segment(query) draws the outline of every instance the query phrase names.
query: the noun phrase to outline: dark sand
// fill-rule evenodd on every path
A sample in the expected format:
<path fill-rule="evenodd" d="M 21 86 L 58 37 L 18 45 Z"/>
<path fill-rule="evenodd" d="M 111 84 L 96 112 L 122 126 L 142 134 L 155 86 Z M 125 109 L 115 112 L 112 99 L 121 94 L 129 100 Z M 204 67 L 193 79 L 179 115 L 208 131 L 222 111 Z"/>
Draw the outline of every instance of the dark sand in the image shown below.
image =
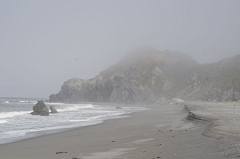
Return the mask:
<path fill-rule="evenodd" d="M 161 105 L 150 106 L 151 110 L 130 114 L 131 117 L 127 118 L 116 119 L 105 121 L 104 123 L 92 126 L 84 127 L 65 132 L 47 135 L 7 144 L 0 145 L 0 159 L 74 159 L 78 158 L 85 159 L 112 159 L 116 158 L 131 159 L 155 159 L 159 158 L 172 159 L 215 159 L 236 158 L 240 158 L 239 144 L 239 140 L 237 136 L 209 131 L 209 129 L 212 124 L 212 120 L 207 121 L 201 120 L 196 120 L 190 121 L 185 119 L 188 113 L 184 108 L 184 104 L 163 104 Z M 189 106 L 195 110 L 200 109 L 196 106 Z"/>

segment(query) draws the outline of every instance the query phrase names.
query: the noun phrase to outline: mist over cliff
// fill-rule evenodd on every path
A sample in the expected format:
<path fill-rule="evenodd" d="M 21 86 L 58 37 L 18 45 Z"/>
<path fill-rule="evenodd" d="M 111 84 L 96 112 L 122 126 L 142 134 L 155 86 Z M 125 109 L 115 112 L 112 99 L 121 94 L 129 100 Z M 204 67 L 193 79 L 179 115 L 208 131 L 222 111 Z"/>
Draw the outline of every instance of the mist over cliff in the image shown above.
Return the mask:
<path fill-rule="evenodd" d="M 176 97 L 188 100 L 223 101 L 240 100 L 240 85 L 239 81 L 240 75 L 240 56 L 236 56 L 232 58 L 227 58 L 215 63 L 201 65 L 188 55 L 178 52 L 164 51 L 160 51 L 154 48 L 148 47 L 142 47 L 134 50 L 128 54 L 127 54 L 117 63 L 101 72 L 93 79 L 86 80 L 75 78 L 65 81 L 58 95 L 53 94 L 49 97 L 51 102 L 65 102 L 69 103 L 82 102 L 100 102 L 123 103 L 153 103 L 159 101 L 171 99 Z"/>
<path fill-rule="evenodd" d="M 51 102 L 65 102 L 69 103 L 84 102 L 100 102 L 123 103 L 153 103 L 178 97 L 186 100 L 223 101 L 240 100 L 240 85 L 239 81 L 240 75 L 240 56 L 236 56 L 232 58 L 228 58 L 212 64 L 206 64 L 202 65 L 198 63 L 190 56 L 179 52 L 172 52 L 168 50 L 164 51 L 160 51 L 154 48 L 148 47 L 141 47 L 143 48 L 138 48 L 127 54 L 117 63 L 113 65 L 101 72 L 94 78 L 86 80 L 75 78 L 66 81 L 58 94 L 53 94 L 49 97 Z"/>

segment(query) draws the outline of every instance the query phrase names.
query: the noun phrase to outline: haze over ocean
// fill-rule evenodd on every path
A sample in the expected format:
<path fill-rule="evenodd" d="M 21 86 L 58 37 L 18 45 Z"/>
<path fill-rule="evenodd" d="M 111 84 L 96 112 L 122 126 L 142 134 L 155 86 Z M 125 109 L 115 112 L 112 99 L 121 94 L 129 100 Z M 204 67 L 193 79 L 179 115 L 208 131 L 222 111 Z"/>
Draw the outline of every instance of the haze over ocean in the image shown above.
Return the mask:
<path fill-rule="evenodd" d="M 120 1 L 79 1 L 75 0 L 71 1 L 58 0 L 42 1 L 30 1 L 26 0 L 18 1 L 11 1 L 5 0 L 0 2 L 0 87 L 0 97 L 42 97 L 47 98 L 50 94 L 58 92 L 63 82 L 71 78 L 76 77 L 86 79 L 94 77 L 101 71 L 118 61 L 124 54 L 133 49 L 140 46 L 145 45 L 154 47 L 160 50 L 170 49 L 172 51 L 179 51 L 191 55 L 196 60 L 201 63 L 214 62 L 224 58 L 239 54 L 240 26 L 240 20 L 238 16 L 240 12 L 239 8 L 240 2 L 237 0 L 226 1 L 222 0 L 209 0 L 193 1 L 189 0 L 175 1 L 157 1 L 153 0 L 147 1 L 142 0 Z"/>

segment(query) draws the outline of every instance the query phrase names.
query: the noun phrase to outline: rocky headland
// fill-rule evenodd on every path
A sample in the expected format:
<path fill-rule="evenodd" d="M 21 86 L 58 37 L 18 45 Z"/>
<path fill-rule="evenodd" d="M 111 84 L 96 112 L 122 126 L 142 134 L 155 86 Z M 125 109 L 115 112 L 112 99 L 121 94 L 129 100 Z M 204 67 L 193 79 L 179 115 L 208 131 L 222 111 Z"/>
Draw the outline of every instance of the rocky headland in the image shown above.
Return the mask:
<path fill-rule="evenodd" d="M 59 93 L 50 95 L 50 102 L 78 103 L 79 102 L 100 102 L 121 103 L 136 104 L 141 103 L 148 104 L 175 98 L 180 98 L 186 100 L 220 101 L 233 101 L 240 100 L 240 55 L 231 58 L 227 58 L 215 63 L 202 65 L 198 63 L 190 56 L 179 52 L 162 51 L 152 48 L 141 48 L 135 50 L 128 54 L 127 54 L 117 63 L 103 71 L 94 78 L 87 80 L 76 78 L 65 81 Z"/>

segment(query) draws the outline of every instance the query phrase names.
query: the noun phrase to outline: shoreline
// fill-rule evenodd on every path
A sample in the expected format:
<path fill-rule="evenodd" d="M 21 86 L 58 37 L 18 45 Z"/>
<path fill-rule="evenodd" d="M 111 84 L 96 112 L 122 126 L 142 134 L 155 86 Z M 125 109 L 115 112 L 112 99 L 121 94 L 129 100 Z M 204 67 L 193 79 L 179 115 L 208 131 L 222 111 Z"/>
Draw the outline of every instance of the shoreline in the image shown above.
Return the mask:
<path fill-rule="evenodd" d="M 110 118 L 103 119 L 100 121 L 96 123 L 88 124 L 90 125 L 76 126 L 63 128 L 59 128 L 50 130 L 44 130 L 33 132 L 26 133 L 24 136 L 15 137 L 11 138 L 1 139 L 0 141 L 0 145 L 8 144 L 17 142 L 21 142 L 21 141 L 39 137 L 52 134 L 68 132 L 69 131 L 71 131 L 85 127 L 93 126 L 96 125 L 101 124 L 108 120 L 118 119 L 131 117 L 130 115 L 133 113 L 135 113 L 148 110 L 149 109 L 143 106 L 145 105 L 131 105 L 115 104 L 107 103 L 109 104 L 103 103 L 89 103 L 83 102 L 77 104 L 90 104 L 99 106 L 110 107 L 123 107 L 121 108 L 128 107 L 137 108 L 139 109 L 138 111 L 134 112 L 130 112 L 114 116 L 108 117 Z M 140 110 L 139 108 L 143 108 L 143 110 Z"/>
<path fill-rule="evenodd" d="M 188 114 L 184 108 L 184 104 L 165 104 L 159 105 L 152 105 L 149 110 L 131 113 L 129 118 L 122 118 L 114 120 L 107 120 L 100 124 L 83 127 L 68 131 L 28 139 L 12 143 L 0 145 L 0 157 L 6 159 L 14 158 L 23 159 L 29 158 L 40 159 L 46 158 L 51 159 L 104 159 L 119 158 L 144 159 L 149 158 L 153 159 L 162 158 L 182 158 L 187 159 L 196 158 L 217 159 L 232 158 L 238 155 L 236 147 L 232 147 L 234 142 L 236 144 L 236 138 L 228 136 L 215 134 L 211 136 L 205 136 L 203 133 L 206 129 L 209 123 L 206 121 L 197 120 L 189 121 L 186 119 Z"/>

